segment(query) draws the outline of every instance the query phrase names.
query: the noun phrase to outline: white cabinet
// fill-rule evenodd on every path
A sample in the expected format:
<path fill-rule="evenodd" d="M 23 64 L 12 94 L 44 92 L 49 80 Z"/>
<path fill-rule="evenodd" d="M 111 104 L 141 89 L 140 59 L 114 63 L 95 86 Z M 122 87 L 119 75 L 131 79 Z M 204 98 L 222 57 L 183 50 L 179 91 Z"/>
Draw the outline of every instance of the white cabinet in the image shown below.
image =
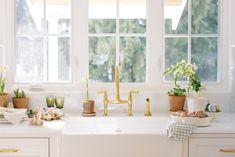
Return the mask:
<path fill-rule="evenodd" d="M 49 146 L 48 144 L 49 142 L 47 138 L 0 138 L 0 157 L 49 157 Z"/>
<path fill-rule="evenodd" d="M 61 136 L 60 145 L 59 152 L 60 150 L 60 157 L 182 157 L 182 143 L 167 139 L 167 137 L 163 135 L 146 135 L 142 134 L 132 135 L 125 134 L 123 135 L 119 134 L 111 135 L 113 134 L 108 135 L 102 134 L 91 135 L 87 134 L 87 135 L 83 134 L 79 135 L 78 133 L 73 135 L 65 135 Z"/>
<path fill-rule="evenodd" d="M 204 137 L 202 138 L 190 138 L 189 141 L 189 157 L 235 157 L 235 138 L 218 138 L 220 137 L 211 138 L 213 137 L 209 138 Z"/>

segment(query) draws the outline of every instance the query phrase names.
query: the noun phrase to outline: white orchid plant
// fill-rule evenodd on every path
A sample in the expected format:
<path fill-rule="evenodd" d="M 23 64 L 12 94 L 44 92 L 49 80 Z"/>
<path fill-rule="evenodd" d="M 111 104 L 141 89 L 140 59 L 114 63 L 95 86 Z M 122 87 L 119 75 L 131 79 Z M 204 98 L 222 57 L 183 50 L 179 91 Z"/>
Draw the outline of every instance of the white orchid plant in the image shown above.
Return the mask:
<path fill-rule="evenodd" d="M 0 95 L 4 95 L 5 93 L 4 94 L 6 82 L 6 67 L 0 66 Z"/>
<path fill-rule="evenodd" d="M 193 91 L 197 92 L 199 91 L 201 86 L 201 82 L 199 78 L 196 73 L 198 68 L 197 67 L 194 62 L 194 64 L 189 63 L 184 60 L 182 60 L 182 61 L 175 64 L 176 65 L 171 65 L 171 67 L 166 69 L 167 70 L 163 73 L 164 75 L 169 74 L 173 74 L 174 81 L 174 85 L 175 87 L 169 91 L 168 90 L 168 95 L 175 96 L 181 96 L 185 95 L 186 91 L 189 92 L 190 90 Z M 187 79 L 188 81 L 187 88 L 181 88 L 180 85 L 177 84 L 178 79 L 180 76 Z"/>

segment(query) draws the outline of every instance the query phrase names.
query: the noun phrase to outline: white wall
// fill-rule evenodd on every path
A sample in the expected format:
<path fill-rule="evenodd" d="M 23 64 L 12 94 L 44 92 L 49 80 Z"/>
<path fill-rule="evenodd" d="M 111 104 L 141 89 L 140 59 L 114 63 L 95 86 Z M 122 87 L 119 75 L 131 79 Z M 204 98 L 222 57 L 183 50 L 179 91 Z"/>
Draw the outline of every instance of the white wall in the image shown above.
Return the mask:
<path fill-rule="evenodd" d="M 229 9 L 230 13 L 229 20 L 229 30 L 230 38 L 229 36 L 230 46 L 230 78 L 230 85 L 231 89 L 229 101 L 229 107 L 231 111 L 235 112 L 235 80 L 235 22 L 234 18 L 235 12 L 235 2 L 234 0 L 230 0 Z"/>
<path fill-rule="evenodd" d="M 45 95 L 53 95 L 64 96 L 66 100 L 65 110 L 69 112 L 81 112 L 82 103 L 81 103 L 84 98 L 84 93 L 76 92 L 56 92 L 58 93 L 52 92 L 30 92 L 29 95 L 31 98 L 31 102 L 32 106 L 45 105 Z M 168 110 L 167 101 L 167 97 L 165 93 L 160 93 L 157 91 L 152 92 L 142 91 L 139 89 L 140 93 L 132 98 L 134 99 L 133 108 L 134 112 L 144 112 L 145 108 L 145 101 L 146 97 L 150 97 L 151 103 L 151 107 L 153 112 L 167 112 Z M 230 92 L 222 93 L 217 91 L 212 93 L 208 93 L 207 95 L 209 99 L 212 103 L 216 103 L 221 104 L 222 110 L 226 112 L 235 111 L 235 93 L 234 95 L 235 90 L 235 76 L 233 76 L 234 79 L 226 80 L 224 81 L 230 81 L 230 88 L 231 86 Z M 0 0 L 0 45 L 3 44 L 6 48 L 6 55 L 9 55 L 9 51 L 12 44 L 13 39 L 5 36 L 11 36 L 11 33 L 15 32 L 10 32 L 10 34 L 6 34 L 6 32 L 9 32 L 11 22 L 7 18 L 13 15 L 7 14 L 5 8 L 7 7 L 5 2 L 9 0 Z M 224 17 L 224 21 L 228 20 L 229 26 L 228 30 L 229 38 L 225 41 L 228 42 L 226 45 L 227 52 L 223 52 L 221 53 L 231 53 L 231 47 L 235 44 L 235 22 L 234 18 L 235 12 L 235 0 L 226 0 L 229 1 L 229 6 L 228 10 L 229 16 Z M 97 109 L 102 108 L 102 99 L 103 99 L 102 95 L 98 95 L 93 91 L 92 96 L 96 101 Z M 120 106 L 113 105 L 112 107 L 116 108 L 120 110 L 126 110 L 127 106 L 120 107 Z M 0 56 L 0 65 L 3 63 L 2 53 Z M 127 98 L 127 94 L 123 93 L 123 99 Z M 230 59 L 230 65 L 231 65 L 232 61 Z M 222 64 L 227 64 L 226 62 Z M 7 90 L 12 90 L 11 88 Z M 11 69 L 8 70 L 11 72 Z M 230 54 L 230 58 L 231 58 L 231 54 Z M 235 73 L 232 74 L 235 75 Z"/>
<path fill-rule="evenodd" d="M 4 61 L 4 53 L 3 55 L 4 51 L 4 47 L 5 43 L 4 44 L 5 38 L 5 30 L 4 32 L 5 28 L 5 19 L 4 12 L 5 14 L 5 9 L 4 4 L 5 6 L 5 2 L 4 0 L 0 0 L 0 65 L 2 65 Z"/>

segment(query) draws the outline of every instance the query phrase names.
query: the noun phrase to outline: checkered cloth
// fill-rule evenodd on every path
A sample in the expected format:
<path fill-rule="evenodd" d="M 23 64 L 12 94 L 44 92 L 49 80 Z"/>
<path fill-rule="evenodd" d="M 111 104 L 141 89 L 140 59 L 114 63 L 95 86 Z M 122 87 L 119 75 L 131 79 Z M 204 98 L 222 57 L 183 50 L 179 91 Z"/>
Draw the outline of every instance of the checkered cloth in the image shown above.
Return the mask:
<path fill-rule="evenodd" d="M 195 127 L 191 125 L 180 123 L 172 123 L 168 126 L 167 133 L 168 138 L 171 138 L 177 141 L 179 141 L 183 142 L 187 140 L 189 136 L 192 132 Z"/>

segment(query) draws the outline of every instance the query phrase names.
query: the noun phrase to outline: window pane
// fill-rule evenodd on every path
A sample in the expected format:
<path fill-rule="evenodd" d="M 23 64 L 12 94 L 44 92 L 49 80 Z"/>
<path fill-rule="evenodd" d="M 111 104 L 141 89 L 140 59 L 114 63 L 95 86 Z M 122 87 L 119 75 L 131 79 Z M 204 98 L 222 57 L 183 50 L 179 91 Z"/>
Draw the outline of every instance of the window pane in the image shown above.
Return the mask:
<path fill-rule="evenodd" d="M 90 19 L 89 22 L 89 33 L 115 33 L 116 31 L 116 20 L 114 19 Z"/>
<path fill-rule="evenodd" d="M 173 1 L 165 0 L 164 6 L 164 10 L 165 28 L 165 34 L 188 34 L 188 4 L 187 0 L 182 0 L 178 2 L 180 3 L 174 4 L 170 3 Z"/>
<path fill-rule="evenodd" d="M 116 14 L 117 12 L 116 7 L 117 1 L 115 0 L 89 0 L 89 19 L 116 19 Z"/>
<path fill-rule="evenodd" d="M 146 76 L 146 38 L 144 37 L 121 37 L 120 46 L 120 66 L 121 64 L 120 73 L 120 80 L 123 82 L 145 82 Z"/>
<path fill-rule="evenodd" d="M 70 49 L 71 44 L 70 39 L 69 37 L 59 37 L 58 40 L 58 64 L 59 62 L 58 67 L 58 80 L 65 81 L 70 80 Z"/>
<path fill-rule="evenodd" d="M 43 38 L 39 37 L 32 37 L 28 36 L 30 37 L 20 37 L 16 39 L 17 52 L 16 69 L 16 81 L 25 82 L 38 82 L 44 80 L 45 76 L 44 66 L 42 65 L 45 65 L 44 62 L 45 55 L 43 53 L 43 46 L 44 46 L 43 42 Z"/>
<path fill-rule="evenodd" d="M 202 81 L 217 81 L 217 60 L 218 42 L 218 38 L 213 37 L 209 38 L 210 37 L 206 38 L 201 37 L 199 38 L 192 38 L 192 63 L 196 63 L 196 64 L 198 67 L 198 73 Z"/>
<path fill-rule="evenodd" d="M 146 19 L 120 19 L 119 23 L 120 25 L 120 33 L 146 33 Z"/>
<path fill-rule="evenodd" d="M 16 24 L 17 28 L 16 39 L 17 44 L 16 73 L 16 78 L 18 82 L 50 82 L 69 81 L 71 80 L 70 67 L 70 34 L 71 30 L 70 26 L 71 12 L 71 0 L 16 0 L 16 18 L 17 16 Z M 46 29 L 43 29 L 45 25 L 44 25 L 43 21 L 47 21 L 46 25 Z M 53 35 L 49 34 L 53 33 Z"/>
<path fill-rule="evenodd" d="M 42 31 L 43 25 L 43 0 L 34 0 L 30 1 L 26 0 L 16 0 L 16 33 L 38 33 Z"/>
<path fill-rule="evenodd" d="M 197 34 L 207 34 L 218 33 L 218 0 L 192 0 L 192 33 Z"/>
<path fill-rule="evenodd" d="M 188 39 L 186 38 L 166 38 L 165 41 L 165 69 L 166 69 L 172 65 L 176 65 L 175 64 L 183 59 L 187 61 L 188 53 Z M 168 80 L 172 80 L 172 76 L 168 75 L 166 75 L 165 79 Z"/>
<path fill-rule="evenodd" d="M 114 79 L 115 69 L 115 62 L 116 58 L 115 51 L 116 53 L 115 41 L 115 37 L 90 37 L 89 40 L 89 75 L 90 79 L 99 82 L 112 82 L 116 79 Z"/>
<path fill-rule="evenodd" d="M 89 36 L 90 45 L 89 43 L 90 58 L 89 71 L 91 79 L 100 82 L 110 82 L 114 81 L 114 64 L 120 64 L 120 78 L 122 82 L 145 82 L 146 64 L 145 58 L 146 52 L 146 39 L 145 35 L 146 31 L 146 0 L 112 0 L 108 1 L 100 0 L 90 0 L 89 7 L 89 33 L 94 33 Z M 125 37 L 119 37 L 124 35 L 122 33 L 129 36 L 132 33 L 139 33 L 141 37 Z M 100 37 L 104 35 L 101 33 L 114 33 L 111 35 L 107 35 L 110 36 L 114 35 L 117 37 Z M 116 47 L 119 46 L 120 52 L 117 52 Z M 119 15 L 117 15 L 117 7 L 118 9 Z"/>
<path fill-rule="evenodd" d="M 70 33 L 71 31 L 71 26 L 70 22 L 71 16 L 71 0 L 62 0 L 64 1 L 58 0 L 46 0 L 46 16 L 48 32 L 50 34 L 66 33 Z"/>
<path fill-rule="evenodd" d="M 70 80 L 70 38 L 68 37 L 64 37 L 50 36 L 48 39 L 48 81 L 51 82 L 66 81 Z"/>

